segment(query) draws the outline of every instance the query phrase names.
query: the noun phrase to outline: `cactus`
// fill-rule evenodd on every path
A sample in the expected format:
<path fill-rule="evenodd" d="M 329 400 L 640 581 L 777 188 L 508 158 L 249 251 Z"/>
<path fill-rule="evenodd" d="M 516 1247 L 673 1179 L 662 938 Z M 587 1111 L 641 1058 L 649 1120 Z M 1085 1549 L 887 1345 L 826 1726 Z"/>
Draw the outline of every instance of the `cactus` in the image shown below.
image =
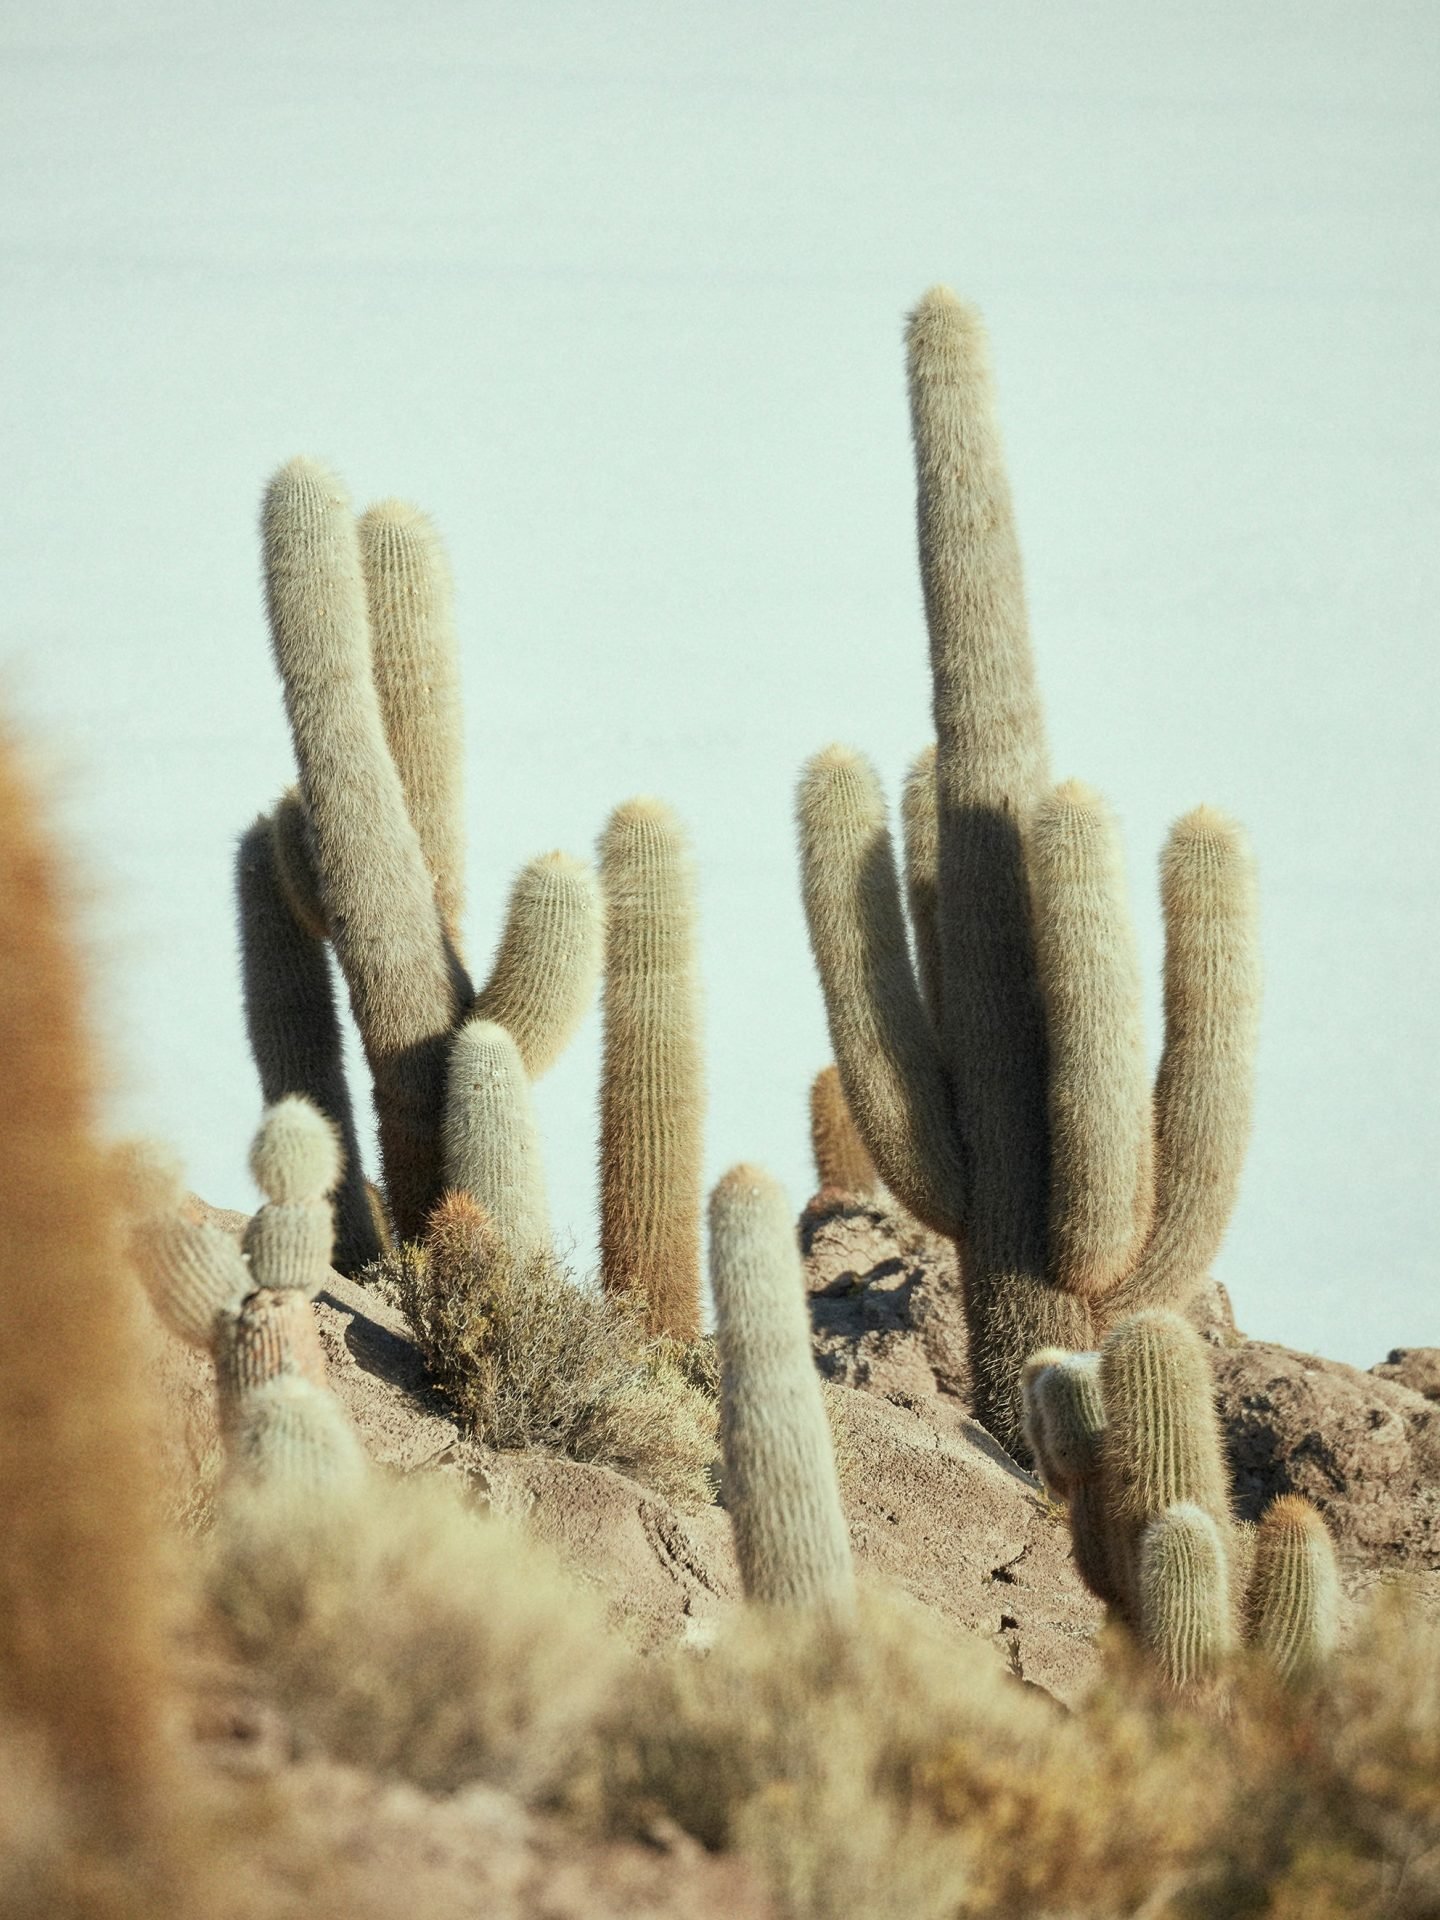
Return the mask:
<path fill-rule="evenodd" d="M 606 951 L 603 998 L 604 1031 L 600 1126 L 601 1278 L 607 1293 L 639 1292 L 650 1332 L 688 1342 L 700 1331 L 700 1232 L 703 1106 L 693 873 L 685 836 L 672 811 L 658 800 L 635 799 L 614 810 L 600 844 L 600 864 L 606 916 Z"/>
<path fill-rule="evenodd" d="M 1235 1641 L 1230 1570 L 1221 1531 L 1211 1513 L 1193 1504 L 1182 1503 L 1167 1508 L 1148 1522 L 1139 1542 L 1137 1615 L 1143 1640 L 1155 1659 L 1162 1677 L 1175 1691 L 1196 1694 L 1218 1680 Z"/>
<path fill-rule="evenodd" d="M 528 1081 L 518 1047 L 506 1029 L 492 1021 L 472 1020 L 459 1030 L 452 1047 L 444 1135 L 446 1185 L 469 1197 L 488 1217 L 504 1251 L 519 1264 L 549 1245 L 549 1227 L 542 1167 Z"/>
<path fill-rule="evenodd" d="M 854 1602 L 854 1575 L 821 1389 L 811 1352 L 803 1275 L 792 1218 L 780 1185 L 758 1168 L 743 1165 L 732 1168 L 716 1186 L 710 1200 L 711 1268 L 721 1372 L 721 1434 L 724 1462 L 724 1498 L 731 1517 L 746 1598 L 761 1605 L 849 1610 Z"/>
<path fill-rule="evenodd" d="M 837 1069 L 832 1063 L 817 1073 L 811 1085 L 810 1104 L 812 1150 L 818 1186 L 822 1189 L 831 1188 L 860 1196 L 876 1194 L 879 1184 L 875 1167 L 846 1104 Z"/>
<path fill-rule="evenodd" d="M 225 1231 L 188 1217 L 178 1162 L 151 1142 L 130 1143 L 117 1157 L 119 1174 L 130 1196 L 130 1253 L 159 1316 L 178 1336 L 210 1351 L 215 1367 L 220 1421 L 232 1484 L 271 1487 L 295 1497 L 359 1487 L 368 1469 L 363 1449 L 328 1387 L 311 1301 L 328 1274 L 333 1226 L 328 1194 L 340 1175 L 340 1145 L 331 1124 L 310 1102 L 290 1095 L 267 1110 L 252 1148 L 251 1169 L 267 1200 L 246 1227 L 243 1248 Z"/>
<path fill-rule="evenodd" d="M 1320 1513 L 1301 1498 L 1275 1500 L 1255 1529 L 1233 1520 L 1207 1347 L 1191 1326 L 1171 1311 L 1145 1309 L 1112 1330 L 1100 1354 L 1041 1351 L 1027 1363 L 1023 1377 L 1026 1431 L 1048 1492 L 1067 1502 L 1077 1569 L 1088 1586 L 1152 1654 L 1162 1678 L 1177 1691 L 1199 1696 L 1217 1680 L 1240 1636 L 1284 1683 L 1304 1679 L 1331 1652 L 1337 1637 L 1340 1589 L 1333 1545 Z"/>
<path fill-rule="evenodd" d="M 342 1142 L 343 1176 L 335 1197 L 336 1236 L 335 1265 L 352 1276 L 378 1256 L 381 1245 L 364 1176 L 344 1065 L 342 1039 L 326 947 L 297 909 L 280 874 L 279 813 L 272 819 L 262 815 L 241 840 L 236 864 L 245 1009 L 250 1043 L 267 1106 L 292 1093 L 307 1097 L 335 1126 Z M 287 809 L 286 838 L 297 830 L 296 807 Z"/>
<path fill-rule="evenodd" d="M 121 1193 L 96 1132 L 102 1071 L 72 930 L 72 897 L 65 870 L 40 817 L 32 779 L 7 729 L 0 736 L 0 1045 L 5 1061 L 5 1098 L 0 1118 L 0 1186 L 5 1211 L 0 1239 L 0 1538 L 0 1706 L 9 1757 L 21 1740 L 37 1748 L 98 1841 L 125 1845 L 164 1830 L 182 1783 L 172 1643 L 178 1582 L 164 1530 L 154 1444 L 153 1391 L 122 1253 Z M 64 1909 L 96 1911 L 107 1903 L 101 1886 L 82 1894 L 83 1871 L 66 1875 Z M 47 1852 L 67 1830 L 39 1800 L 24 1816 L 45 1826 Z M 27 1793 L 7 1759 L 6 1814 L 21 1812 Z M 27 1889 L 38 1905 L 52 1910 L 38 1888 Z"/>
<path fill-rule="evenodd" d="M 509 1026 L 533 1077 L 565 1046 L 594 990 L 600 946 L 598 896 L 591 876 L 561 855 L 533 863 L 518 880 L 494 973 L 477 997 L 460 956 L 462 846 L 457 676 L 448 576 L 434 531 L 417 511 L 393 501 L 371 510 L 357 526 L 340 482 L 314 462 L 297 459 L 272 479 L 262 515 L 271 632 L 300 773 L 299 803 L 282 802 L 275 819 L 278 879 L 298 925 L 333 941 L 371 1071 L 387 1200 L 399 1234 L 417 1238 L 443 1184 L 442 1130 L 451 1043 L 458 1027 L 475 1012 Z M 348 1243 L 352 1213 L 347 1199 L 342 1215 Z"/>
<path fill-rule="evenodd" d="M 913 766 L 905 788 L 906 875 L 915 947 L 911 960 L 880 783 L 859 754 L 834 746 L 812 759 L 800 783 L 799 818 L 807 919 L 844 1092 L 882 1180 L 908 1209 L 959 1244 L 977 1415 L 1010 1450 L 1025 1457 L 1019 1378 L 1028 1356 L 1044 1348 L 1086 1349 L 1122 1316 L 1148 1306 L 1182 1306 L 1203 1278 L 1230 1215 L 1248 1128 L 1258 995 L 1253 874 L 1239 829 L 1203 807 L 1174 828 L 1161 865 L 1166 939 L 1166 1037 L 1152 1115 L 1144 1078 L 1137 971 L 1114 830 L 1100 798 L 1071 783 L 1053 789 L 1027 631 L 1017 543 L 991 399 L 987 349 L 978 317 L 945 289 L 932 289 L 911 317 L 908 339 L 921 569 L 930 638 L 936 742 Z"/>
<path fill-rule="evenodd" d="M 1309 1502 L 1298 1496 L 1281 1496 L 1264 1512 L 1257 1527 L 1245 1603 L 1247 1638 L 1285 1682 L 1306 1679 L 1334 1649 L 1338 1638 L 1341 1590 L 1333 1542 L 1320 1514 Z"/>

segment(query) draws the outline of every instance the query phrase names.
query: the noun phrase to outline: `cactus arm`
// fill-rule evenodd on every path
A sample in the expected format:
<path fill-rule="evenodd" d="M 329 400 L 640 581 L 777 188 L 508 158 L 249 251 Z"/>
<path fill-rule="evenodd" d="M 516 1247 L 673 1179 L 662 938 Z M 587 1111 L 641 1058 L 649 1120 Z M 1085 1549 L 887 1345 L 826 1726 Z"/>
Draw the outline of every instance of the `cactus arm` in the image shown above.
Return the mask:
<path fill-rule="evenodd" d="M 1136 1266 L 1105 1304 L 1114 1318 L 1150 1306 L 1184 1306 L 1209 1271 L 1233 1209 L 1250 1129 L 1260 996 L 1255 873 L 1243 831 L 1223 815 L 1202 806 L 1175 823 L 1162 859 L 1162 893 L 1166 932 L 1165 983 L 1165 1039 L 1155 1092 L 1157 1189 L 1153 1227 Z"/>
<path fill-rule="evenodd" d="M 692 1340 L 700 1328 L 703 1083 L 696 948 L 696 907 L 693 869 L 685 835 L 673 812 L 661 802 L 637 798 L 614 810 L 600 843 L 600 868 L 606 919 L 600 1136 L 601 1278 L 607 1292 L 640 1291 L 651 1333 Z"/>
<path fill-rule="evenodd" d="M 1139 1544 L 1138 1623 L 1140 1638 L 1152 1653 L 1164 1681 L 1178 1693 L 1196 1694 L 1217 1683 L 1236 1641 L 1230 1575 L 1224 1535 L 1211 1514 L 1197 1505 L 1181 1503 L 1162 1511 L 1146 1525 Z"/>
<path fill-rule="evenodd" d="M 1154 1517 L 1177 1505 L 1198 1507 L 1212 1519 L 1227 1549 L 1231 1521 L 1228 1485 L 1208 1351 L 1199 1334 L 1177 1314 L 1159 1309 L 1138 1313 L 1112 1329 L 1101 1350 L 1099 1378 L 1106 1423 L 1101 1445 L 1119 1609 L 1133 1624 L 1138 1620 L 1141 1537 Z"/>
<path fill-rule="evenodd" d="M 902 796 L 902 815 L 906 894 L 918 977 L 924 1004 L 937 1035 L 943 1023 L 943 986 L 938 927 L 938 823 L 935 772 L 936 749 L 932 742 L 916 757 L 907 774 Z"/>
<path fill-rule="evenodd" d="M 832 1062 L 815 1075 L 810 1092 L 811 1143 L 818 1187 L 834 1189 L 856 1195 L 873 1195 L 879 1189 L 879 1179 L 871 1157 L 851 1115 L 837 1069 Z"/>
<path fill-rule="evenodd" d="M 272 642 L 284 689 L 325 912 L 374 1079 L 377 1115 L 390 1204 L 402 1235 L 418 1232 L 439 1187 L 439 1119 L 443 1098 L 446 1043 L 461 1003 L 431 879 L 388 747 L 372 674 L 365 589 L 356 530 L 342 486 L 313 461 L 297 460 L 280 470 L 267 491 L 262 519 Z"/>
<path fill-rule="evenodd" d="M 442 928 L 458 954 L 464 902 L 463 770 L 458 651 L 453 618 L 453 587 L 441 540 L 427 516 L 404 501 L 388 500 L 371 507 L 358 521 L 357 534 L 368 600 L 375 684 L 387 743 L 434 887 Z"/>
<path fill-rule="evenodd" d="M 237 896 L 246 1025 L 264 1100 L 268 1106 L 288 1094 L 306 1095 L 338 1128 L 343 1147 L 344 1169 L 335 1204 L 337 1232 L 336 1264 L 343 1273 L 352 1276 L 381 1252 L 367 1191 L 344 1066 L 342 1041 L 329 964 L 323 941 L 299 920 L 278 875 L 278 813 L 273 820 L 261 816 L 240 840 L 237 857 Z M 299 807 L 290 808 L 291 830 Z"/>
<path fill-rule="evenodd" d="M 521 871 L 512 887 L 505 925 L 488 980 L 472 1002 L 471 1017 L 498 1022 L 513 1036 L 529 1076 L 535 1080 L 558 1059 L 593 1001 L 604 949 L 604 920 L 600 889 L 590 867 L 559 851 L 532 859 Z"/>
<path fill-rule="evenodd" d="M 1022 1372 L 1026 1438 L 1050 1494 L 1068 1504 L 1073 1556 L 1077 1570 L 1089 1591 L 1113 1606 L 1121 1594 L 1114 1570 L 1109 1509 L 1106 1494 L 1103 1441 L 1106 1419 L 1100 1384 L 1098 1354 L 1043 1350 L 1030 1358 Z"/>
<path fill-rule="evenodd" d="M 964 1169 L 948 1085 L 911 966 L 884 805 L 875 773 L 861 755 L 833 746 L 811 760 L 801 780 L 798 805 L 804 897 L 810 939 L 825 999 L 832 1045 L 849 1109 L 886 1186 L 922 1223 L 956 1239 L 964 1233 Z"/>
<path fill-rule="evenodd" d="M 725 1469 L 724 1498 L 731 1517 L 746 1598 L 759 1605 L 850 1610 L 854 1601 L 853 1565 L 835 1470 L 832 1442 L 811 1350 L 803 1277 L 793 1221 L 780 1185 L 758 1168 L 742 1165 L 731 1169 L 715 1188 L 710 1201 L 711 1267 L 721 1371 L 721 1435 Z"/>
<path fill-rule="evenodd" d="M 1126 902 L 1118 832 L 1102 797 L 1077 782 L 1067 782 L 1043 798 L 1031 821 L 1027 851 L 1034 906 L 1037 966 L 1046 1013 L 1049 1052 L 1050 1208 L 1050 1273 L 1056 1285 L 1094 1300 L 1109 1292 L 1130 1269 L 1149 1228 L 1153 1208 L 1152 1135 L 1149 1077 L 1144 1045 L 1140 969 Z"/>
<path fill-rule="evenodd" d="M 1264 1511 L 1255 1533 L 1254 1554 L 1245 1600 L 1247 1640 L 1287 1684 L 1306 1679 L 1332 1652 L 1338 1639 L 1341 1604 L 1341 1586 L 1333 1541 L 1320 1512 L 1300 1496 L 1281 1496 Z"/>
<path fill-rule="evenodd" d="M 549 1245 L 549 1224 L 541 1156 L 529 1082 L 517 1046 L 508 1031 L 492 1021 L 469 1020 L 461 1027 L 452 1044 L 444 1126 L 446 1187 L 466 1194 L 489 1215 L 504 1250 L 520 1263 Z"/>

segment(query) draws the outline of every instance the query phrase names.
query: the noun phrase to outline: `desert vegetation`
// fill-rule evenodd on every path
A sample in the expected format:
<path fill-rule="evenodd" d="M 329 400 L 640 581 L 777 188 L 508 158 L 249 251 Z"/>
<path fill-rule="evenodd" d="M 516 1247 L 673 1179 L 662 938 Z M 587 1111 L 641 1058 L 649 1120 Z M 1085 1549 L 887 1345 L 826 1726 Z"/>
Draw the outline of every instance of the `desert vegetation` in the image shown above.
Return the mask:
<path fill-rule="evenodd" d="M 522 870 L 483 986 L 465 960 L 457 652 L 443 552 L 423 514 L 392 500 L 356 518 L 337 479 L 302 459 L 271 482 L 263 517 L 268 606 L 299 779 L 241 838 L 236 872 L 245 1003 L 262 1107 L 250 1164 L 265 1201 L 249 1221 L 205 1208 L 165 1143 L 99 1138 L 96 1049 L 68 920 L 66 866 L 16 742 L 0 742 L 0 1027 L 12 1081 L 0 1129 L 0 1273 L 9 1330 L 0 1361 L 0 1908 L 25 1916 L 790 1916 L 1421 1916 L 1440 1911 L 1440 1417 L 1434 1356 L 1402 1352 L 1372 1376 L 1251 1353 L 1209 1279 L 1245 1157 L 1258 1006 L 1255 876 L 1243 832 L 1208 806 L 1180 818 L 1162 856 L 1166 1030 L 1157 1082 L 1146 1078 L 1139 974 L 1112 816 L 1096 792 L 1050 778 L 983 329 L 973 310 L 938 288 L 911 315 L 909 363 L 936 731 L 905 785 L 903 888 L 876 776 L 855 749 L 829 746 L 807 764 L 798 799 L 804 899 L 836 1057 L 811 1088 L 818 1196 L 802 1215 L 763 1168 L 733 1166 L 709 1196 L 709 1334 L 701 1287 L 703 1089 L 692 855 L 678 815 L 651 796 L 622 802 L 600 835 L 598 866 L 548 852 Z M 557 1252 L 530 1090 L 601 991 L 601 1272 L 577 1279 Z M 339 977 L 371 1074 L 381 1158 L 370 1180 L 344 1075 Z M 202 1394 L 218 1466 L 196 1485 L 197 1444 L 168 1444 Z M 1257 1453 L 1255 1411 L 1309 1421 L 1293 1449 Z M 1351 1464 L 1307 1481 L 1302 1455 Z"/>

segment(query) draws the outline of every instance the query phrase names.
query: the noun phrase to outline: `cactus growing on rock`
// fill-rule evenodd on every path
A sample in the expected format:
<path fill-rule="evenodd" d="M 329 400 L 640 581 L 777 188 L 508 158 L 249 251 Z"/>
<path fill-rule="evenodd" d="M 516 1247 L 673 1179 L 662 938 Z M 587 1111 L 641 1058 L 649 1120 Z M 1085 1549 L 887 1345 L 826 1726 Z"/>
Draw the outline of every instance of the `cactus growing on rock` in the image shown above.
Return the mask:
<path fill-rule="evenodd" d="M 703 1075 L 699 1023 L 694 881 L 688 845 L 678 819 L 661 801 L 637 798 L 615 809 L 600 842 L 600 871 L 605 900 L 606 948 L 603 996 L 604 1031 L 600 1121 L 601 1279 L 608 1293 L 635 1290 L 644 1301 L 649 1330 L 682 1341 L 694 1339 L 700 1328 L 700 1219 L 702 1196 Z"/>
<path fill-rule="evenodd" d="M 355 523 L 340 482 L 314 462 L 296 459 L 271 480 L 262 515 L 270 625 L 299 769 L 299 809 L 282 802 L 275 833 L 280 880 L 299 924 L 332 940 L 370 1066 L 388 1205 L 401 1235 L 418 1236 L 442 1186 L 442 1126 L 451 1038 L 475 1012 L 510 1026 L 531 1075 L 543 1071 L 565 1046 L 593 992 L 601 945 L 598 893 L 582 866 L 557 855 L 531 864 L 517 884 L 495 972 L 477 996 L 458 952 L 462 861 L 457 674 L 448 577 L 437 539 L 423 515 L 389 501 Z"/>
<path fill-rule="evenodd" d="M 810 1094 L 811 1145 L 818 1186 L 861 1196 L 875 1194 L 880 1186 L 874 1164 L 849 1111 L 836 1067 L 831 1063 L 814 1076 Z"/>
<path fill-rule="evenodd" d="M 978 317 L 945 289 L 932 289 L 911 317 L 908 338 L 921 568 L 930 638 L 936 742 L 913 766 L 905 791 L 906 871 L 916 957 L 911 959 L 880 783 L 861 755 L 832 746 L 808 764 L 798 797 L 805 905 L 837 1062 L 851 1110 L 884 1182 L 917 1217 L 959 1244 L 978 1418 L 1023 1458 L 1020 1377 L 1026 1358 L 1042 1348 L 1080 1349 L 1136 1308 L 1184 1304 L 1205 1275 L 1232 1207 L 1248 1129 L 1258 992 L 1253 871 L 1238 827 L 1202 807 L 1174 827 L 1161 865 L 1166 941 L 1166 1034 L 1152 1117 L 1144 1077 L 1137 974 L 1114 830 L 1100 798 L 1071 783 L 1053 789 L 1028 639 L 1017 543 L 991 398 L 987 348 Z"/>
<path fill-rule="evenodd" d="M 340 1147 L 329 1121 L 309 1102 L 292 1095 L 268 1109 L 252 1148 L 251 1169 L 267 1200 L 249 1222 L 241 1246 L 224 1230 L 192 1217 L 185 1200 L 179 1162 L 154 1142 L 131 1142 L 119 1155 L 119 1170 L 129 1197 L 131 1258 L 160 1317 L 181 1339 L 209 1349 L 215 1366 L 219 1412 L 232 1482 L 301 1496 L 360 1485 L 368 1468 L 363 1448 L 329 1388 L 310 1301 L 324 1285 L 334 1233 L 328 1194 L 340 1174 Z"/>
<path fill-rule="evenodd" d="M 1230 1651 L 1242 1638 L 1283 1682 L 1303 1679 L 1334 1649 L 1341 1596 L 1334 1547 L 1322 1517 L 1307 1501 L 1289 1495 L 1275 1501 L 1252 1530 L 1233 1519 L 1208 1350 L 1190 1324 L 1167 1310 L 1142 1310 L 1113 1329 L 1100 1354 L 1038 1352 L 1025 1367 L 1023 1381 L 1026 1430 L 1048 1492 L 1067 1503 L 1076 1565 L 1086 1583 L 1151 1653 L 1163 1678 L 1179 1692 L 1201 1693 L 1219 1678 Z"/>
<path fill-rule="evenodd" d="M 452 1045 L 444 1133 L 445 1183 L 485 1212 L 500 1246 L 519 1265 L 549 1247 L 549 1226 L 542 1166 L 528 1079 L 515 1040 L 496 1022 L 476 1019 L 463 1025 Z"/>
<path fill-rule="evenodd" d="M 803 1276 L 793 1220 L 780 1185 L 758 1168 L 743 1165 L 732 1168 L 716 1186 L 710 1200 L 711 1268 L 721 1372 L 721 1436 L 725 1470 L 724 1499 L 731 1516 L 746 1598 L 764 1605 L 849 1609 L 854 1603 L 854 1578 L 848 1537 L 838 1491 L 831 1438 L 810 1344 Z"/>

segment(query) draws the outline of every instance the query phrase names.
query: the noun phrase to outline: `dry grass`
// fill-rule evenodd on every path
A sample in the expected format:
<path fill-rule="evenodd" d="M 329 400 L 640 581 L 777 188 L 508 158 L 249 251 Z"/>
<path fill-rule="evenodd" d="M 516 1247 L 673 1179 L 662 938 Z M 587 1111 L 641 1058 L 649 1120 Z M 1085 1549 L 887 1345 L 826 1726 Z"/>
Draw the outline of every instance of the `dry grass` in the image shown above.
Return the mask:
<path fill-rule="evenodd" d="M 605 1635 L 601 1606 L 507 1524 L 470 1513 L 452 1486 L 433 1476 L 392 1483 L 376 1473 L 359 1496 L 299 1521 L 292 1502 L 257 1493 L 226 1501 L 213 1542 L 208 1595 L 235 1651 L 285 1717 L 300 1748 L 441 1794 L 473 1780 L 499 1782 L 523 1794 L 543 1784 L 576 1728 L 588 1718 L 625 1652 Z"/>
<path fill-rule="evenodd" d="M 697 1507 L 713 1500 L 717 1446 L 715 1397 L 707 1390 L 713 1374 L 713 1342 L 682 1343 L 648 1337 L 640 1311 L 628 1296 L 610 1297 L 578 1286 L 553 1257 L 540 1254 L 520 1264 L 493 1250 L 466 1261 L 439 1258 L 430 1246 L 406 1245 L 368 1271 L 403 1311 L 437 1385 L 444 1391 L 460 1424 L 484 1444 L 500 1450 L 544 1449 L 580 1461 L 614 1468 L 681 1505 Z"/>
<path fill-rule="evenodd" d="M 899 1602 L 870 1599 L 853 1640 L 828 1624 L 751 1615 L 737 1622 L 708 1657 L 656 1660 L 599 1719 L 566 1789 L 576 1815 L 614 1832 L 641 1832 L 665 1815 L 713 1849 L 737 1847 L 757 1858 L 788 1920 L 1035 1916 L 1276 1916 L 1325 1920 L 1360 1914 L 1417 1920 L 1440 1911 L 1440 1634 L 1401 1613 L 1377 1614 L 1357 1651 L 1336 1661 L 1321 1686 L 1285 1694 L 1258 1670 L 1244 1674 L 1230 1714 L 1205 1718 L 1161 1698 L 1144 1671 L 1120 1666 L 1081 1712 L 1068 1716 Z"/>

